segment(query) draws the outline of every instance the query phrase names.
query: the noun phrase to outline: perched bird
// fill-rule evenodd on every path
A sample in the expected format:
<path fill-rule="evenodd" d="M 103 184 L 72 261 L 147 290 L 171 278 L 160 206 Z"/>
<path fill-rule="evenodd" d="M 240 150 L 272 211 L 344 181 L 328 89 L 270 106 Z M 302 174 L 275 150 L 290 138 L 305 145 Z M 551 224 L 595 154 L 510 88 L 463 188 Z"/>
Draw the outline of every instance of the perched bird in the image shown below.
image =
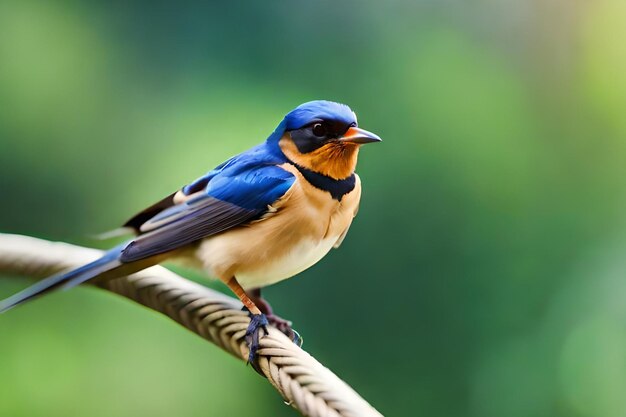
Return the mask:
<path fill-rule="evenodd" d="M 261 330 L 270 322 L 296 340 L 289 323 L 274 315 L 269 305 L 260 295 L 261 288 L 293 276 L 310 267 L 342 242 L 358 209 L 361 192 L 361 182 L 355 171 L 359 149 L 362 144 L 381 141 L 378 136 L 358 127 L 355 113 L 347 105 L 326 101 L 313 101 L 302 104 L 288 113 L 265 142 L 228 160 L 198 179 L 134 216 L 123 225 L 137 233 L 135 238 L 106 252 L 101 258 L 79 268 L 47 278 L 0 302 L 0 313 L 57 288 L 70 288 L 93 279 L 109 279 L 133 273 L 173 257 L 190 260 L 227 285 L 237 296 L 252 316 L 246 336 L 250 349 L 249 361 L 254 364 Z"/>

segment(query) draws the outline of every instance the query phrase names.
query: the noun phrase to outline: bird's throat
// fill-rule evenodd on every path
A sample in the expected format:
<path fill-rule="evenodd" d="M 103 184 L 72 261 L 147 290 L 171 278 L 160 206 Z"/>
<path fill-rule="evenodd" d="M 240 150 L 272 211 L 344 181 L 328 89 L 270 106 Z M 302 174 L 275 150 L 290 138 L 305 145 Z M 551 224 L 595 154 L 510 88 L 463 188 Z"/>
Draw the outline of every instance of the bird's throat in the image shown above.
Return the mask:
<path fill-rule="evenodd" d="M 279 145 L 286 157 L 297 165 L 315 173 L 321 174 L 336 180 L 341 180 L 346 179 L 352 176 L 356 168 L 359 146 L 356 144 L 336 142 L 330 142 L 311 152 L 301 154 L 287 132 L 280 140 Z"/>

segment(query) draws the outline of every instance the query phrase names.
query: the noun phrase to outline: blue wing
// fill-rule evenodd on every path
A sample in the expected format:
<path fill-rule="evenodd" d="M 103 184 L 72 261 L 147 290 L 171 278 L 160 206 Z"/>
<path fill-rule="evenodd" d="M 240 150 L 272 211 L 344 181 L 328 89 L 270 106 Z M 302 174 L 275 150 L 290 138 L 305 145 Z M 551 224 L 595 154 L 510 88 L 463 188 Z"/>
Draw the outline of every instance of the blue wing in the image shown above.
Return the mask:
<path fill-rule="evenodd" d="M 147 259 L 154 255 L 165 253 L 257 218 L 266 212 L 271 204 L 282 197 L 295 181 L 294 175 L 276 166 L 284 162 L 278 153 L 274 153 L 261 145 L 231 159 L 183 189 L 183 194 L 190 196 L 185 202 L 176 204 L 174 193 L 146 209 L 128 221 L 125 225 L 136 230 L 140 235 L 133 240 L 113 249 L 96 261 L 71 271 L 52 276 L 7 299 L 0 302 L 0 313 L 59 287 L 69 288 L 94 278 L 106 276 L 114 277 L 135 272 L 152 264 L 156 259 Z"/>
<path fill-rule="evenodd" d="M 128 222 L 142 233 L 128 244 L 121 254 L 120 261 L 125 263 L 138 260 L 177 249 L 206 237 L 216 234 L 258 218 L 266 212 L 269 206 L 282 197 L 293 184 L 295 178 L 292 174 L 273 164 L 269 164 L 270 160 L 260 158 L 252 151 L 230 160 L 183 189 L 184 194 L 194 196 L 187 201 L 161 209 L 158 203 L 151 208 L 156 208 L 153 216 L 143 221 L 149 208 Z M 161 201 L 173 201 L 172 195 Z"/>
<path fill-rule="evenodd" d="M 255 171 L 255 168 L 268 168 L 286 162 L 284 155 L 280 152 L 273 151 L 271 147 L 264 143 L 231 158 L 219 165 L 211 171 L 182 188 L 181 192 L 186 196 L 204 191 L 213 178 L 219 176 L 223 179 L 236 177 L 240 174 L 244 174 L 248 171 Z M 158 215 L 177 206 L 175 199 L 178 192 L 170 195 L 135 215 L 124 224 L 124 228 L 134 229 L 138 233 L 144 232 L 146 222 Z M 270 171 L 266 171 L 269 176 L 276 175 L 280 178 L 284 173 L 274 174 L 270 168 Z M 241 201 L 235 198 L 231 201 Z M 246 195 L 241 195 L 245 200 Z M 179 207 L 174 210 L 179 210 Z M 215 188 L 213 183 L 212 187 Z"/>

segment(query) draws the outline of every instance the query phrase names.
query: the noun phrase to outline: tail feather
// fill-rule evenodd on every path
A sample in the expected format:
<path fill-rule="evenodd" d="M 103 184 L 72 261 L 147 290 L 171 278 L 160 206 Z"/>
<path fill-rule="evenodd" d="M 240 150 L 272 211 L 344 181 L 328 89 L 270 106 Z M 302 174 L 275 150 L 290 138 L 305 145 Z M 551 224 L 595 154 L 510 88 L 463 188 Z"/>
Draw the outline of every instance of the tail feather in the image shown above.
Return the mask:
<path fill-rule="evenodd" d="M 42 295 L 59 288 L 68 289 L 104 274 L 117 268 L 122 264 L 118 259 L 123 247 L 116 247 L 97 260 L 78 268 L 70 271 L 54 275 L 40 281 L 18 293 L 1 301 L 0 302 L 0 314 L 16 306 L 36 298 Z"/>

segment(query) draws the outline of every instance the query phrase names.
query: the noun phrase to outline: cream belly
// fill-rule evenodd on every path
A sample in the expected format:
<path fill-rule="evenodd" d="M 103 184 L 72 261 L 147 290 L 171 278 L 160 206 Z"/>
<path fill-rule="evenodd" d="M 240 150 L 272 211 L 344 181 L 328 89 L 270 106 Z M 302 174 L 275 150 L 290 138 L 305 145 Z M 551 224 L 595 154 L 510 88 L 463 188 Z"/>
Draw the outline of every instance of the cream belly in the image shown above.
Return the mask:
<path fill-rule="evenodd" d="M 309 268 L 323 258 L 331 249 L 339 236 L 334 237 L 323 239 L 317 242 L 311 239 L 304 239 L 297 244 L 292 246 L 290 250 L 285 251 L 281 256 L 268 259 L 264 262 L 247 264 L 242 264 L 234 274 L 241 286 L 245 289 L 255 288 L 270 285 L 293 276 Z"/>
<path fill-rule="evenodd" d="M 243 228 L 238 230 L 203 240 L 196 252 L 196 256 L 210 275 L 226 280 L 234 276 L 242 287 L 246 289 L 266 286 L 294 276 L 315 264 L 329 252 L 340 236 L 335 236 L 316 239 L 309 235 L 293 241 L 287 232 L 284 242 L 280 235 L 260 242 L 256 235 L 251 235 L 251 228 Z"/>

